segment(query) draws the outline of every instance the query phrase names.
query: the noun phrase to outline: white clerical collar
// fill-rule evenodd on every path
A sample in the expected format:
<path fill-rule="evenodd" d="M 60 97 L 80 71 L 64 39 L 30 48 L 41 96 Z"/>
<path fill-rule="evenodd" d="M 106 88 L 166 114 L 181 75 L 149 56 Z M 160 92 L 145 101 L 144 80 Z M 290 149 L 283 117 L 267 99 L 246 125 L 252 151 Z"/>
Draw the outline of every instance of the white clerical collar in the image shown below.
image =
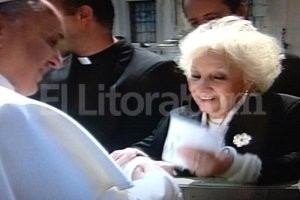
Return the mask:
<path fill-rule="evenodd" d="M 91 60 L 87 57 L 77 57 L 78 61 L 83 65 L 91 65 L 92 64 Z"/>
<path fill-rule="evenodd" d="M 83 65 L 89 65 L 93 64 L 93 63 L 89 57 L 85 56 L 81 57 L 77 57 L 78 61 Z M 119 41 L 120 40 L 115 37 L 113 37 L 113 43 L 110 44 L 106 47 L 100 50 L 99 52 L 95 53 L 96 54 L 105 50 L 109 48 Z"/>
<path fill-rule="evenodd" d="M 0 73 L 0 86 L 2 86 L 9 89 L 14 90 L 15 89 L 13 85 L 2 75 Z"/>

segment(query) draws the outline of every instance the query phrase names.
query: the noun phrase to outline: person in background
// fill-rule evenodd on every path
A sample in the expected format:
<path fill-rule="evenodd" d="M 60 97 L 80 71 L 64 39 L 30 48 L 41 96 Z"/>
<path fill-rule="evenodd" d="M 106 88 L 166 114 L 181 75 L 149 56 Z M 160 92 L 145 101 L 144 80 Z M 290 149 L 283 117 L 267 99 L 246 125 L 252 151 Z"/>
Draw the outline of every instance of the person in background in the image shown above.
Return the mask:
<path fill-rule="evenodd" d="M 211 20 L 221 18 L 225 16 L 234 15 L 241 16 L 239 17 L 247 18 L 248 10 L 247 4 L 246 4 L 245 0 L 182 0 L 182 5 L 183 11 L 186 17 L 186 18 L 192 27 L 196 28 L 200 25 L 210 21 Z"/>
<path fill-rule="evenodd" d="M 105 200 L 118 199 L 181 199 L 181 194 L 179 188 L 168 174 L 158 167 L 148 158 L 137 159 L 123 166 L 123 172 L 111 159 L 106 151 L 84 128 L 71 118 L 62 112 L 50 106 L 26 97 L 36 92 L 39 82 L 44 74 L 51 68 L 58 68 L 63 63 L 58 48 L 58 44 L 64 37 L 64 29 L 61 14 L 46 0 L 0 0 L 0 199 L 6 200 L 25 199 L 37 200 L 46 199 L 79 199 L 101 199 Z"/>
<path fill-rule="evenodd" d="M 215 19 L 230 15 L 235 15 L 247 18 L 248 13 L 248 9 L 247 4 L 245 0 L 182 0 L 182 5 L 184 13 L 187 19 L 192 26 L 196 27 L 213 19 Z M 275 92 L 284 93 L 300 97 L 300 59 L 297 55 L 286 53 L 285 57 L 282 61 L 283 70 L 279 77 L 276 79 L 270 90 Z"/>
<path fill-rule="evenodd" d="M 162 116 L 171 109 L 181 105 L 181 96 L 185 97 L 186 87 L 186 79 L 173 61 L 165 59 L 158 55 L 141 48 L 134 47 L 123 38 L 113 36 L 114 9 L 111 0 L 49 0 L 62 12 L 66 27 L 66 35 L 64 43 L 61 47 L 61 51 L 67 51 L 72 53 L 71 63 L 63 79 L 55 82 L 57 87 L 53 89 L 49 81 L 44 85 L 48 90 L 41 88 L 41 92 L 37 98 L 65 111 L 85 126 L 105 147 L 109 151 L 126 147 L 149 135 Z"/>
<path fill-rule="evenodd" d="M 158 163 L 173 175 L 179 167 L 189 172 L 191 176 L 210 177 L 221 177 L 231 182 L 264 184 L 269 183 L 282 183 L 299 180 L 300 176 L 300 138 L 299 134 L 300 126 L 300 101 L 298 97 L 270 92 L 269 89 L 281 71 L 282 50 L 275 38 L 257 31 L 249 21 L 233 16 L 228 16 L 220 19 L 210 21 L 200 26 L 185 37 L 180 45 L 181 56 L 180 61 L 180 66 L 184 71 L 188 79 L 189 90 L 195 102 L 190 105 L 172 110 L 169 116 L 164 118 L 153 132 L 153 135 L 134 145 L 135 148 L 129 148 L 113 152 L 112 156 L 118 163 L 125 163 L 132 158 L 146 154 L 155 159 L 166 161 Z"/>

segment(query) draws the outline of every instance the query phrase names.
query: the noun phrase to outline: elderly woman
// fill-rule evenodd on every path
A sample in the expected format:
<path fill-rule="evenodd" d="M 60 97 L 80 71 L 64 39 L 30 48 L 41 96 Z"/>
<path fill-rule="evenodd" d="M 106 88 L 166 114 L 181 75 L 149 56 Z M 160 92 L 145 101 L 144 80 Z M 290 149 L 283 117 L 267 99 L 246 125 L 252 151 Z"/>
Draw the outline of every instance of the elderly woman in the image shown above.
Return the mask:
<path fill-rule="evenodd" d="M 64 37 L 64 28 L 61 15 L 56 8 L 46 0 L 0 0 L 0 200 L 18 200 L 22 199 L 39 200 L 44 199 L 67 200 L 94 200 L 99 199 L 103 200 L 140 199 L 168 200 L 181 199 L 181 193 L 178 187 L 170 176 L 147 157 L 138 157 L 124 166 L 122 172 L 111 160 L 101 144 L 97 142 L 85 128 L 62 112 L 48 105 L 23 96 L 36 92 L 38 84 L 44 74 L 51 68 L 58 68 L 62 60 L 58 50 L 58 46 Z"/>
<path fill-rule="evenodd" d="M 231 16 L 216 20 L 200 26 L 185 37 L 181 44 L 181 56 L 180 65 L 188 78 L 189 88 L 194 101 L 190 105 L 171 111 L 170 115 L 161 121 L 153 135 L 134 145 L 138 149 L 130 148 L 114 152 L 112 155 L 120 164 L 138 155 L 148 155 L 156 159 L 166 161 L 158 163 L 172 172 L 179 166 L 188 170 L 192 175 L 207 177 L 223 177 L 232 182 L 249 183 L 271 183 L 298 180 L 300 175 L 300 99 L 292 96 L 268 92 L 268 90 L 280 72 L 281 49 L 274 38 L 259 32 L 246 20 Z"/>

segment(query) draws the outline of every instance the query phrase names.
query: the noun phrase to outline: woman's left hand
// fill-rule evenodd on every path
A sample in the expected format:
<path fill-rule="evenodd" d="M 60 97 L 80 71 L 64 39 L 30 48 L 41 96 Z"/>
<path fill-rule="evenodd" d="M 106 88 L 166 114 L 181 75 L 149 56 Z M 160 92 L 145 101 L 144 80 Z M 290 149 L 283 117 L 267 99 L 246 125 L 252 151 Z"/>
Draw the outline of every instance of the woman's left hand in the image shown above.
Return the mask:
<path fill-rule="evenodd" d="M 178 148 L 178 152 L 182 157 L 185 161 L 189 170 L 195 175 L 197 176 L 208 177 L 217 176 L 226 172 L 232 164 L 233 162 L 233 156 L 227 153 L 228 152 L 221 151 L 217 153 L 214 153 L 203 150 L 190 147 L 183 147 L 179 149 Z"/>

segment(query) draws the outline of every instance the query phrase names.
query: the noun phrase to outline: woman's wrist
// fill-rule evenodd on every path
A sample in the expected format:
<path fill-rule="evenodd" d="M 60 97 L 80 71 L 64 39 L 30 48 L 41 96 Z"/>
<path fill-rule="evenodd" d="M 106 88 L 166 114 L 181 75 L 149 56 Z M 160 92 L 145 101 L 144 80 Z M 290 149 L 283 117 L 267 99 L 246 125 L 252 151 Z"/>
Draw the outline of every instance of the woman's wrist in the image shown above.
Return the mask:
<path fill-rule="evenodd" d="M 217 175 L 220 175 L 226 173 L 231 167 L 233 165 L 234 159 L 236 155 L 236 150 L 232 147 L 228 146 L 224 146 L 217 155 L 218 159 L 220 164 L 218 169 L 217 171 Z"/>

